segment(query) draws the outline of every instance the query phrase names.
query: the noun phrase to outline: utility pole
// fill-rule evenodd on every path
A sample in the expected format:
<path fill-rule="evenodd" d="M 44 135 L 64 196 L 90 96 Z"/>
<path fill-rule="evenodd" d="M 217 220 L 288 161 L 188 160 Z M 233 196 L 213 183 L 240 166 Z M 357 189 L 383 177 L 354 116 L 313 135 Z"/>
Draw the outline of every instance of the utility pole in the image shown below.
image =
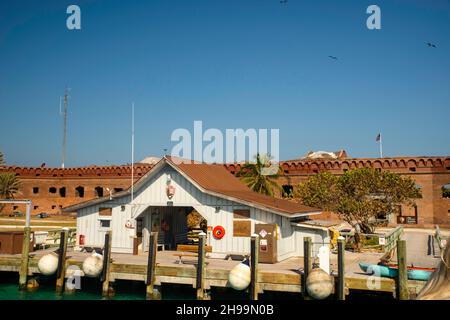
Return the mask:
<path fill-rule="evenodd" d="M 64 106 L 64 110 L 63 114 L 64 120 L 63 138 L 62 153 L 62 159 L 61 168 L 65 168 L 66 153 L 67 141 L 67 118 L 68 100 L 69 96 L 68 95 L 68 88 L 66 87 L 63 100 Z M 60 113 L 61 111 L 61 105 L 60 107 Z"/>

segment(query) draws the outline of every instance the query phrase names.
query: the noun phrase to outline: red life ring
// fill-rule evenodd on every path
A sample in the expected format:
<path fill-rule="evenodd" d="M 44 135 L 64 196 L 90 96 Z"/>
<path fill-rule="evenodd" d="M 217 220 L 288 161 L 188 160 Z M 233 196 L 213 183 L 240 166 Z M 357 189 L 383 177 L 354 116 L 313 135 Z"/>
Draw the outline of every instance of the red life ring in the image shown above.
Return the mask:
<path fill-rule="evenodd" d="M 225 233 L 225 229 L 221 226 L 216 226 L 213 230 L 213 235 L 215 239 L 220 239 L 224 237 Z"/>

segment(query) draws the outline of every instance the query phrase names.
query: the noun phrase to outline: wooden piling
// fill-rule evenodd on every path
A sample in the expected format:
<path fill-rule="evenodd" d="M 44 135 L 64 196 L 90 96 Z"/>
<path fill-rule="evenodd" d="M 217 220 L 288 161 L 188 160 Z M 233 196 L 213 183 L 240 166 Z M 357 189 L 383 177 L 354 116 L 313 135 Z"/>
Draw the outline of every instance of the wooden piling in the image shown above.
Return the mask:
<path fill-rule="evenodd" d="M 406 252 L 406 240 L 397 240 L 397 252 L 398 270 L 398 274 L 396 284 L 396 293 L 397 299 L 402 300 L 409 300 L 408 281 L 407 271 Z"/>
<path fill-rule="evenodd" d="M 21 290 L 26 289 L 29 263 L 29 252 L 31 229 L 30 227 L 25 227 L 24 230 L 22 249 L 22 256 L 19 275 L 19 287 Z"/>
<path fill-rule="evenodd" d="M 196 280 L 197 296 L 197 300 L 203 300 L 206 298 L 205 293 L 204 279 L 205 273 L 205 254 L 206 234 L 202 232 L 199 236 L 198 251 L 198 258 L 197 269 Z"/>
<path fill-rule="evenodd" d="M 251 257 L 250 264 L 251 272 L 250 295 L 250 299 L 253 300 L 258 300 L 258 289 L 259 291 L 258 284 L 258 274 L 259 252 L 259 236 L 254 234 L 251 238 L 251 253 L 250 251 Z"/>
<path fill-rule="evenodd" d="M 345 258 L 345 239 L 338 239 L 338 272 L 337 287 L 337 291 L 336 296 L 338 300 L 345 300 L 345 262 L 344 264 Z"/>
<path fill-rule="evenodd" d="M 58 293 L 62 293 L 64 286 L 66 270 L 66 256 L 68 240 L 68 230 L 62 230 L 60 234 L 60 240 L 58 258 L 58 267 L 57 271 L 56 288 L 56 292 Z"/>
<path fill-rule="evenodd" d="M 302 279 L 301 289 L 302 291 L 303 297 L 307 297 L 306 282 L 307 278 L 309 274 L 312 269 L 312 261 L 311 257 L 312 245 L 312 241 L 310 237 L 305 237 L 303 247 L 304 245 L 304 265 L 303 269 L 304 271 L 301 279 Z"/>
<path fill-rule="evenodd" d="M 111 254 L 112 233 L 113 232 L 109 231 L 105 234 L 104 251 L 103 262 L 102 279 L 101 279 L 103 283 L 102 286 L 102 294 L 105 298 L 109 296 L 110 287 L 109 278 L 110 274 Z"/>
<path fill-rule="evenodd" d="M 146 300 L 160 300 L 161 298 L 160 292 L 154 287 L 155 277 L 156 258 L 158 233 L 156 232 L 151 232 L 150 237 L 149 246 L 149 250 L 147 266 L 146 290 Z"/>

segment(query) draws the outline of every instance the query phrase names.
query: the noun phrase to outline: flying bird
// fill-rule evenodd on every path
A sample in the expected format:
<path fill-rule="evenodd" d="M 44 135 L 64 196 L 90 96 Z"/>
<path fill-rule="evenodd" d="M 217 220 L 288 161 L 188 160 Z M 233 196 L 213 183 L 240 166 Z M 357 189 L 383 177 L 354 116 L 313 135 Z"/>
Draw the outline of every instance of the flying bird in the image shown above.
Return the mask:
<path fill-rule="evenodd" d="M 288 0 L 280 0 L 280 3 L 283 4 L 287 4 L 288 2 Z"/>
<path fill-rule="evenodd" d="M 437 48 L 438 47 L 434 44 L 429 42 L 426 43 L 428 46 L 429 47 Z"/>
<path fill-rule="evenodd" d="M 338 60 L 338 58 L 334 56 L 329 55 L 328 57 L 334 60 Z"/>

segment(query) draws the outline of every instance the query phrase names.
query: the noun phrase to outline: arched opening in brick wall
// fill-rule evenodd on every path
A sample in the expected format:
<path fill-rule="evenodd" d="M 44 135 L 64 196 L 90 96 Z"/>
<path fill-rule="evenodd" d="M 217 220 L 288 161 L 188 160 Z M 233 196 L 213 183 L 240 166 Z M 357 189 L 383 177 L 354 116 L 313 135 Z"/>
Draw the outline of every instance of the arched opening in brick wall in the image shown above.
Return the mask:
<path fill-rule="evenodd" d="M 65 187 L 61 187 L 59 190 L 60 197 L 64 197 L 62 198 L 66 197 L 66 189 Z"/>
<path fill-rule="evenodd" d="M 115 192 L 120 192 L 124 190 L 123 188 L 114 188 L 114 192 L 117 193 Z"/>
<path fill-rule="evenodd" d="M 294 189 L 292 185 L 283 185 L 282 188 L 282 197 L 285 198 L 291 198 L 293 197 L 293 193 Z"/>
<path fill-rule="evenodd" d="M 56 194 L 57 190 L 56 187 L 50 187 L 49 189 L 49 193 L 52 194 Z"/>
<path fill-rule="evenodd" d="M 79 186 L 75 188 L 75 196 L 78 197 L 83 198 L 84 196 L 84 187 L 80 186 Z"/>
<path fill-rule="evenodd" d="M 443 186 L 442 187 L 442 198 L 450 199 L 450 183 L 448 184 L 447 184 Z"/>
<path fill-rule="evenodd" d="M 95 196 L 98 197 L 103 197 L 104 192 L 103 191 L 103 187 L 98 186 L 96 187 L 95 188 Z"/>

